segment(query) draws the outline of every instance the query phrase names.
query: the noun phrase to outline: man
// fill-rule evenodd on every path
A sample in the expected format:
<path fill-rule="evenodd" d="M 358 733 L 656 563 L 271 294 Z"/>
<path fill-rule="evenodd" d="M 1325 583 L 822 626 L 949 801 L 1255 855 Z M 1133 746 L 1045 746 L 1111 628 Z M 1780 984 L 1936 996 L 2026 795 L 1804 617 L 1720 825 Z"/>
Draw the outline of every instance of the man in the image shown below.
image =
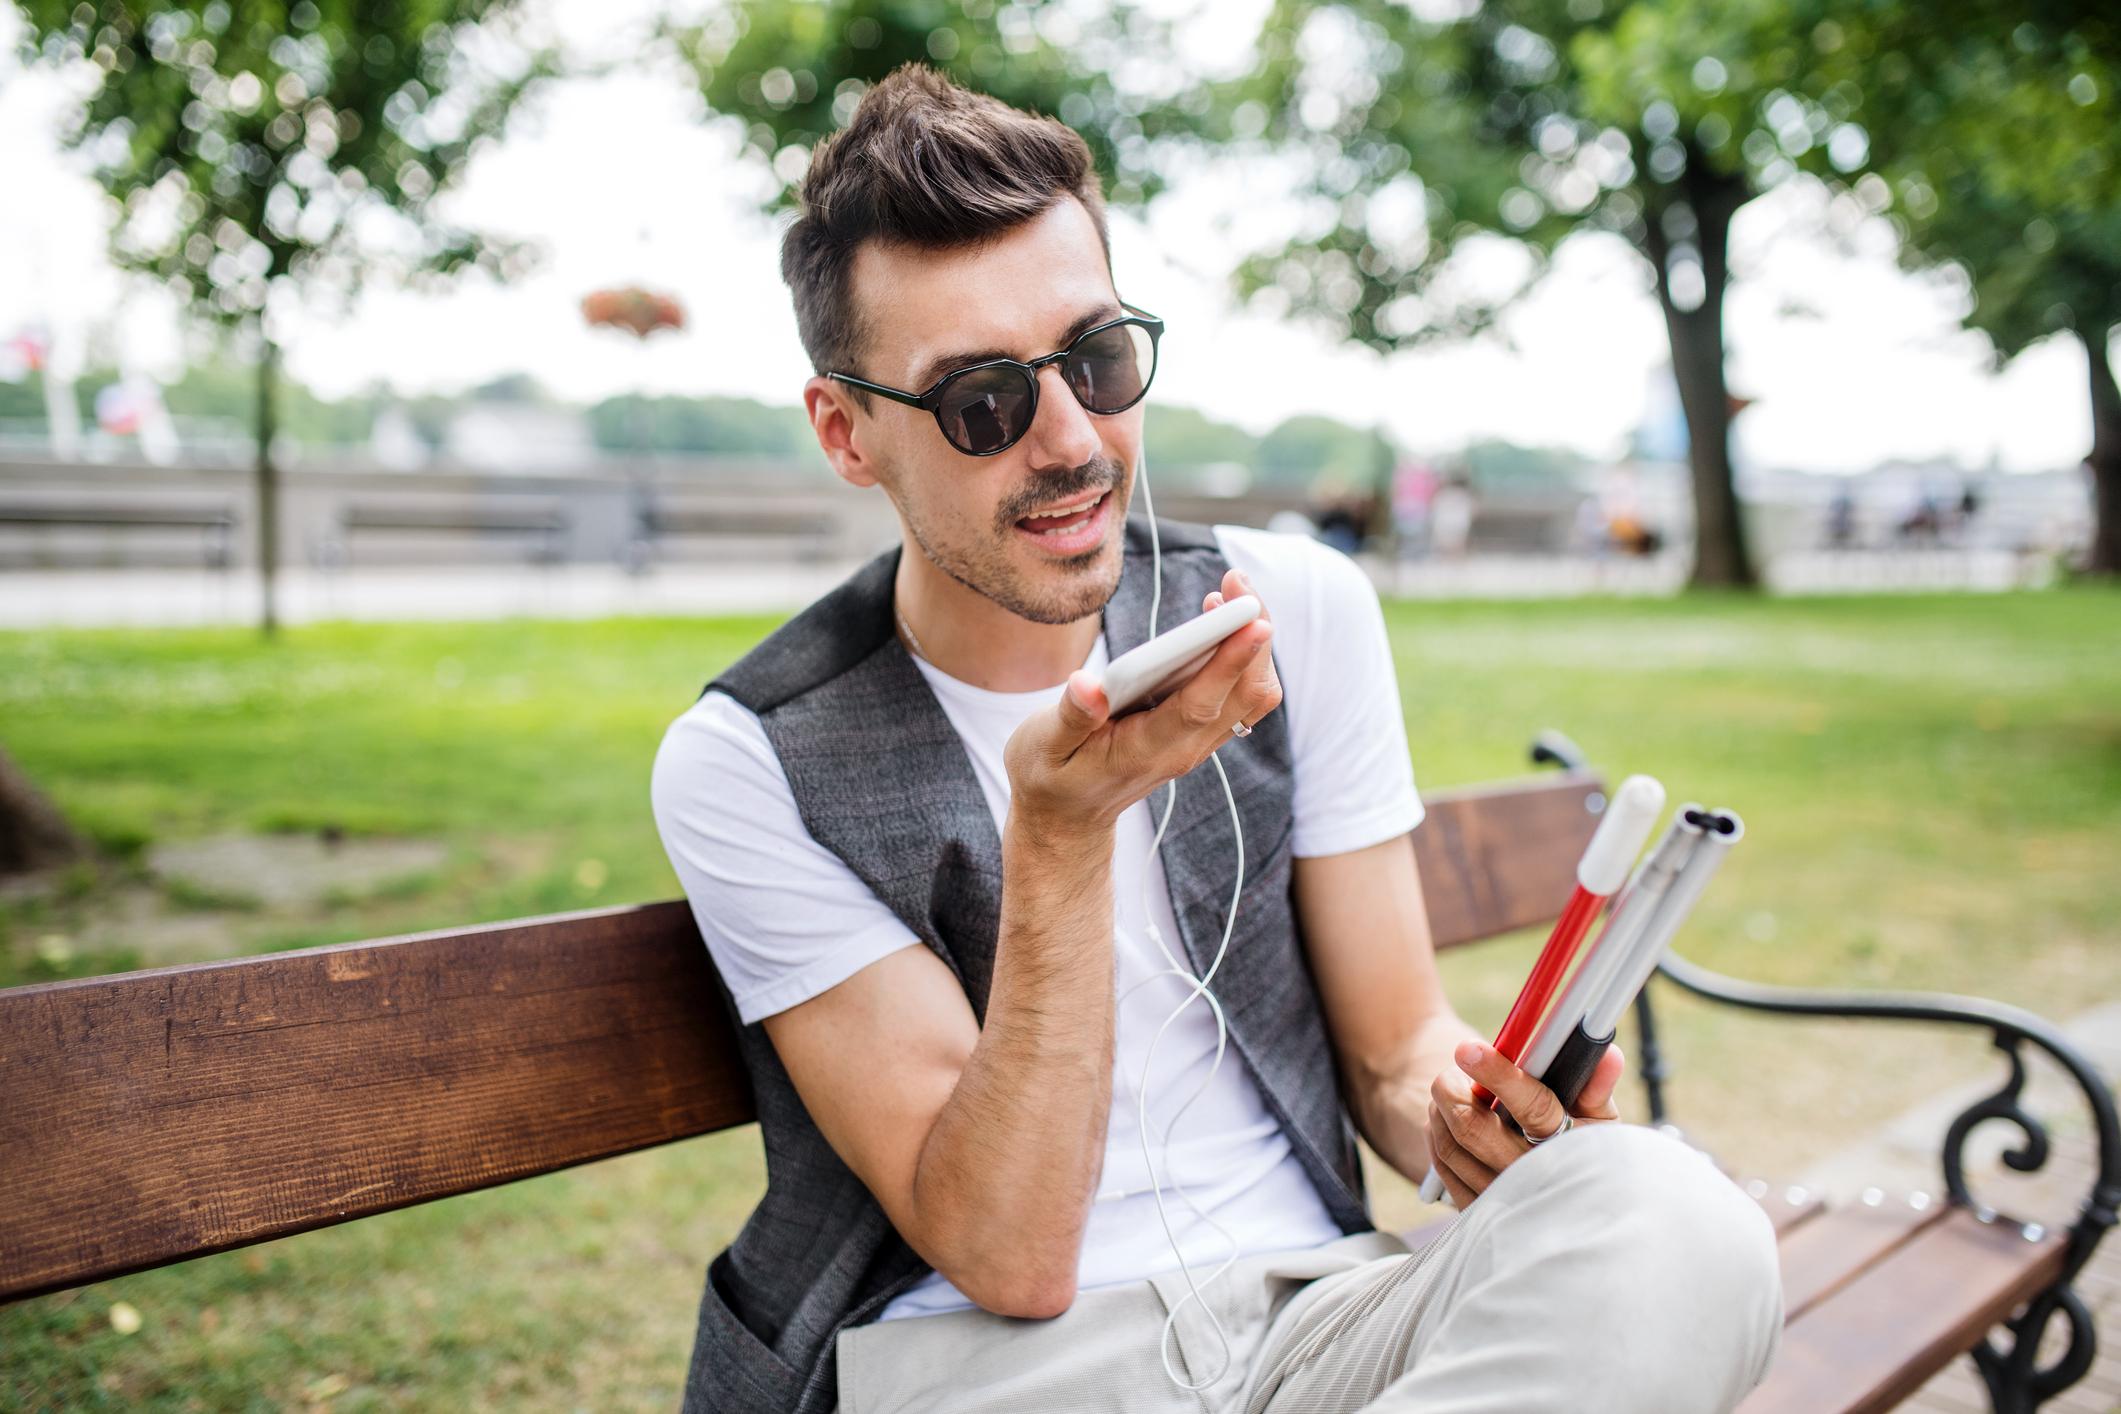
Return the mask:
<path fill-rule="evenodd" d="M 782 258 L 815 376 L 803 392 L 819 443 L 842 479 L 891 498 L 904 539 L 720 676 L 668 732 L 653 775 L 656 819 L 738 1016 L 768 1157 L 766 1198 L 708 1273 L 684 1407 L 762 1414 L 904 1410 L 1690 1410 L 1728 1407 L 1763 1374 L 1781 1325 L 1772 1236 L 1764 1216 L 1696 1153 L 1614 1118 L 1618 1055 L 1601 1067 L 1574 1115 L 1480 1041 L 1451 1009 L 1438 982 L 1408 833 L 1421 819 L 1381 611 L 1364 575 L 1340 554 L 1299 538 L 1160 522 L 1161 584 L 1136 498 L 1160 324 L 1118 299 L 1096 179 L 1077 135 L 908 65 L 877 85 L 813 160 Z M 1111 721 L 1099 681 L 1108 660 L 1164 626 L 1244 592 L 1269 608 L 1163 703 Z M 1371 1225 L 1365 1208 L 1354 1133 L 1409 1177 L 1436 1163 L 1464 1216 L 1418 1255 Z M 1474 1079 L 1501 1096 L 1539 1148 L 1469 1097 Z M 1189 995 L 1211 964 L 1216 1007 Z"/>

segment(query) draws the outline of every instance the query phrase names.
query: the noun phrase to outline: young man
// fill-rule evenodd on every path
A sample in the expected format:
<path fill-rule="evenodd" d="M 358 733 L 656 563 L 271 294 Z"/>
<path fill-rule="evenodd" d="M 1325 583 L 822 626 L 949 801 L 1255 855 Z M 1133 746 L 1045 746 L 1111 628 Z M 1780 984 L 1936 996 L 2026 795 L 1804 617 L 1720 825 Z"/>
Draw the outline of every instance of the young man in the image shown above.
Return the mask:
<path fill-rule="evenodd" d="M 684 1408 L 762 1414 L 913 1410 L 1712 1410 L 1731 1406 L 1763 1373 L 1781 1328 L 1775 1250 L 1767 1219 L 1698 1154 L 1614 1118 L 1617 1054 L 1596 1075 L 1574 1115 L 1470 1032 L 1442 995 L 1408 833 L 1422 818 L 1376 594 L 1351 561 L 1298 537 L 1161 522 L 1161 586 L 1141 515 L 1142 415 L 1161 325 L 1117 296 L 1097 181 L 1077 135 L 908 65 L 879 84 L 814 158 L 782 260 L 815 376 L 803 390 L 818 440 L 841 478 L 891 498 L 904 539 L 726 671 L 669 730 L 653 774 L 657 822 L 739 1019 L 767 1151 L 767 1196 L 708 1276 Z M 1099 679 L 1110 658 L 1185 617 L 1244 592 L 1269 608 L 1154 709 L 1110 720 Z M 1434 1160 L 1464 1215 L 1417 1256 L 1367 1218 L 1355 1133 L 1417 1180 Z M 1196 974 L 1212 962 L 1230 932 L 1213 985 L 1232 1051 L 1219 1067 L 1216 1016 L 1162 951 Z M 1474 1079 L 1502 1096 L 1539 1148 L 1469 1098 Z M 1229 919 L 1239 851 L 1221 774 L 1242 821 L 1242 892 Z"/>

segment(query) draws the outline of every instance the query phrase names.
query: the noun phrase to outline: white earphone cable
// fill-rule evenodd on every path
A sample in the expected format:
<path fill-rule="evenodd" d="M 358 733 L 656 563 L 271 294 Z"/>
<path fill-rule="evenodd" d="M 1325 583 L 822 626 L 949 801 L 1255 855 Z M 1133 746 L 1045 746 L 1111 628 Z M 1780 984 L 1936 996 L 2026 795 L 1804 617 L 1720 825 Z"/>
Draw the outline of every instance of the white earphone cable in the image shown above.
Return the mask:
<path fill-rule="evenodd" d="M 1171 975 L 1190 985 L 1187 994 L 1161 1023 L 1144 1056 L 1137 1096 L 1137 1123 L 1143 1157 L 1161 1226 L 1187 1286 L 1188 1295 L 1173 1306 L 1163 1322 L 1159 1354 L 1167 1375 L 1179 1388 L 1196 1392 L 1210 1388 L 1228 1372 L 1233 1356 L 1229 1335 L 1202 1293 L 1230 1270 L 1240 1253 L 1235 1239 L 1190 1197 L 1182 1183 L 1173 1178 L 1168 1186 L 1201 1223 L 1222 1239 L 1228 1250 L 1224 1258 L 1204 1280 L 1197 1282 L 1174 1230 L 1165 1199 L 1171 1141 L 1179 1121 L 1215 1079 L 1228 1048 L 1227 1016 L 1209 986 L 1228 953 L 1244 879 L 1244 846 L 1242 824 L 1230 782 L 1218 755 L 1210 754 L 1230 810 L 1236 856 L 1236 878 L 1218 947 L 1206 970 L 1198 976 L 1186 967 L 1156 924 L 1150 905 L 1150 880 L 1176 802 L 1177 780 L 1167 784 L 1165 801 L 1142 873 L 1142 909 L 1145 925 L 1168 966 L 1137 982 L 1126 995 L 1158 978 Z M 1149 1141 L 1148 1089 L 1155 1055 L 1164 1035 L 1197 999 L 1206 1001 L 1216 1026 L 1214 1058 L 1200 1082 L 1163 1124 L 1160 1143 L 1161 1171 Z M 1197 1305 L 1211 1327 L 1221 1354 L 1214 1371 L 1195 1383 L 1182 1376 L 1172 1356 L 1176 1322 L 1188 1303 Z M 1142 493 L 1151 541 L 1153 576 L 1147 637 L 1157 636 L 1162 585 L 1160 541 L 1143 453 L 1138 461 L 1137 480 Z"/>

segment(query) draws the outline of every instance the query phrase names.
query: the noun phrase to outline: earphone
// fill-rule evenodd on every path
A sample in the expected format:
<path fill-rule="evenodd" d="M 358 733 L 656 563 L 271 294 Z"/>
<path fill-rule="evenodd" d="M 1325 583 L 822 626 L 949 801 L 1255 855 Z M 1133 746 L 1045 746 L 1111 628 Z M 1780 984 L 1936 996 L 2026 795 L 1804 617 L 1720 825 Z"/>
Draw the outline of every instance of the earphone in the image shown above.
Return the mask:
<path fill-rule="evenodd" d="M 1176 801 L 1177 779 L 1167 783 L 1165 802 L 1142 871 L 1142 909 L 1144 924 L 1168 966 L 1137 982 L 1126 995 L 1160 977 L 1172 975 L 1189 984 L 1188 993 L 1162 1022 L 1145 1052 L 1137 1097 L 1137 1123 L 1142 1152 L 1161 1226 L 1187 1286 L 1187 1297 L 1173 1304 L 1162 1325 L 1158 1349 L 1167 1376 L 1180 1388 L 1195 1393 L 1211 1387 L 1228 1372 L 1233 1353 L 1228 1334 L 1201 1292 L 1230 1271 L 1240 1253 L 1233 1237 L 1193 1201 L 1180 1183 L 1173 1181 L 1168 1187 L 1202 1223 L 1224 1240 L 1229 1252 L 1204 1281 L 1196 1281 L 1172 1226 L 1157 1162 L 1151 1151 L 1147 1110 L 1151 1067 L 1163 1036 L 1198 999 L 1207 1003 L 1216 1026 L 1215 1056 L 1202 1079 L 1163 1126 L 1161 1148 L 1164 1172 L 1168 1172 L 1171 1140 L 1178 1123 L 1217 1075 L 1227 1050 L 1228 1028 L 1223 1008 L 1209 986 L 1228 952 L 1244 880 L 1244 844 L 1242 824 L 1229 779 L 1217 753 L 1210 757 L 1229 806 L 1236 859 L 1236 876 L 1221 938 L 1208 968 L 1198 976 L 1184 965 L 1158 927 L 1150 903 L 1150 880 Z M 1216 1336 L 1221 1358 L 1213 1373 L 1196 1383 L 1183 1378 L 1171 1356 L 1177 1321 L 1188 1302 L 1198 1305 Z M 1156 638 L 1162 588 L 1160 542 L 1143 452 L 1136 463 L 1150 533 L 1153 578 L 1147 637 Z"/>

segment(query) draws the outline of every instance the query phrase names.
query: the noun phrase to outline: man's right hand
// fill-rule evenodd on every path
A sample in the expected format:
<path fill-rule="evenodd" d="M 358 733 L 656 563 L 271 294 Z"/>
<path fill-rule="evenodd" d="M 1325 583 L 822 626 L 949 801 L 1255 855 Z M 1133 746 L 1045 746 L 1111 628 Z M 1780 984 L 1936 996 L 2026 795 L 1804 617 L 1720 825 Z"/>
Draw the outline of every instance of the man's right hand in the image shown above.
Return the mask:
<path fill-rule="evenodd" d="M 1006 743 L 1005 763 L 1011 782 L 1011 815 L 1040 829 L 1107 831 L 1122 812 L 1163 784 L 1193 770 L 1232 738 L 1233 724 L 1252 726 L 1281 703 L 1282 693 L 1267 646 L 1273 626 L 1263 606 L 1260 617 L 1223 641 L 1207 664 L 1189 682 L 1154 707 L 1110 721 L 1107 700 L 1097 676 L 1085 670 L 1073 674 L 1057 704 L 1027 719 Z M 1205 597 L 1203 611 L 1253 590 L 1241 573 L 1230 570 L 1220 591 Z"/>

